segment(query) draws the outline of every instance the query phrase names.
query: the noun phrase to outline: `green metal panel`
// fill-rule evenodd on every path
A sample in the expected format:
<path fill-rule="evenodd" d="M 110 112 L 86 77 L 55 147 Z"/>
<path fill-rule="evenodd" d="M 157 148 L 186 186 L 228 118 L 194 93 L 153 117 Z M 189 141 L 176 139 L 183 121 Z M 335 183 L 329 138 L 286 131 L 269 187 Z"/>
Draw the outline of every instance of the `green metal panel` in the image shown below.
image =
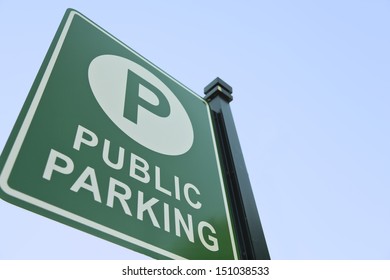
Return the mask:
<path fill-rule="evenodd" d="M 181 259 L 236 259 L 238 255 L 218 156 L 209 105 L 201 98 L 75 10 L 68 9 L 47 54 L 0 159 L 0 194 L 2 198 L 12 203 L 71 226 L 156 258 Z"/>

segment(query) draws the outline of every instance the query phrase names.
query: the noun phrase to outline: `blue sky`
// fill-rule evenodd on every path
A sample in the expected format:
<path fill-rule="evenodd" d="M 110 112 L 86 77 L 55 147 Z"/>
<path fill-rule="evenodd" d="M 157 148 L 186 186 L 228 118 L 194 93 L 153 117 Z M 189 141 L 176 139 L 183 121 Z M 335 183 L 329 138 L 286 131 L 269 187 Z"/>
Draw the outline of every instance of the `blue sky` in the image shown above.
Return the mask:
<path fill-rule="evenodd" d="M 88 1 L 23 1 L 0 1 L 1 60 L 0 125 L 0 149 L 3 148 L 64 13 L 67 8 L 76 9 L 200 95 L 207 84 L 219 76 L 233 87 L 234 100 L 231 105 L 269 250 L 273 259 L 390 259 L 390 171 L 390 109 L 390 33 L 390 0 L 358 1 L 299 1 L 114 1 L 104 2 Z M 138 259 L 146 257 L 7 203 L 0 200 L 1 242 L 0 259 Z"/>

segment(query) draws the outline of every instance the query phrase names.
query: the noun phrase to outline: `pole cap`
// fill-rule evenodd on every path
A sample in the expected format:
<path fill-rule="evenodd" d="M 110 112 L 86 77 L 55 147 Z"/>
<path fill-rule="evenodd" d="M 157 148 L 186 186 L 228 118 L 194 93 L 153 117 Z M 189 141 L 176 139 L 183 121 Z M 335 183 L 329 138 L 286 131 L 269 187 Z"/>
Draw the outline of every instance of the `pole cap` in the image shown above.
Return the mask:
<path fill-rule="evenodd" d="M 215 98 L 216 96 L 220 96 L 224 99 L 229 103 L 233 100 L 232 92 L 232 87 L 228 84 L 218 77 L 215 79 L 208 85 L 204 88 L 204 94 L 207 95 L 203 98 L 208 102 Z"/>

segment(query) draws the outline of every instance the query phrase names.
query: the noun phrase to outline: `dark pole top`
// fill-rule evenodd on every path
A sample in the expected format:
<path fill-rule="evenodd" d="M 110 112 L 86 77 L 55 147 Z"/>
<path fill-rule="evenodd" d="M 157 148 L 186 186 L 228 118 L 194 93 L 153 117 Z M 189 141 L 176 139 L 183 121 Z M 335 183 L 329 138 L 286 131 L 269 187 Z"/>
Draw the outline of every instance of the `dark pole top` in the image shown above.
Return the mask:
<path fill-rule="evenodd" d="M 204 98 L 208 103 L 212 112 L 213 122 L 219 148 L 223 171 L 224 178 L 226 179 L 226 188 L 227 194 L 231 207 L 231 213 L 236 233 L 239 250 L 241 259 L 260 259 L 269 260 L 270 256 L 255 201 L 240 144 L 229 103 L 233 100 L 232 93 L 232 87 L 219 78 L 218 77 L 204 88 L 205 97 Z"/>
<path fill-rule="evenodd" d="M 206 96 L 205 95 L 204 99 L 209 102 L 217 96 L 219 96 L 223 98 L 227 103 L 230 103 L 233 99 L 232 92 L 232 87 L 228 84 L 218 77 L 217 78 L 204 88 L 204 93 Z"/>

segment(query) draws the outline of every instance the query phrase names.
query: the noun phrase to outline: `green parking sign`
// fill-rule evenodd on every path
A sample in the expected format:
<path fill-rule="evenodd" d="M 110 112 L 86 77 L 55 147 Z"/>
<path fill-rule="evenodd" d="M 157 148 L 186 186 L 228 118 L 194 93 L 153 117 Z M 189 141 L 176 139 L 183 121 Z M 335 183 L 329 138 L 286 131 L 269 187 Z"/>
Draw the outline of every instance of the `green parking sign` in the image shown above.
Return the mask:
<path fill-rule="evenodd" d="M 237 259 L 238 255 L 212 123 L 211 114 L 207 102 L 75 10 L 68 9 L 47 54 L 1 157 L 0 166 L 0 196 L 9 202 L 110 241 L 156 258 L 179 259 Z"/>

